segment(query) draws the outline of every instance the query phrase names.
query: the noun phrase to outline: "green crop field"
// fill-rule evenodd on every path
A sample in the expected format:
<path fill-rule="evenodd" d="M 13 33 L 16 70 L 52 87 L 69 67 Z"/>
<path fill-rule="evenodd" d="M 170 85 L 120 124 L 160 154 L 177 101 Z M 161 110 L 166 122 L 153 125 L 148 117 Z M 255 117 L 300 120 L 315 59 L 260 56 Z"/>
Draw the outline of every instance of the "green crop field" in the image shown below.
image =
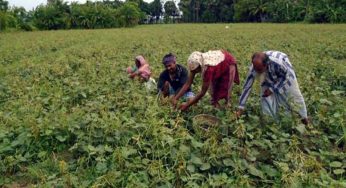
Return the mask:
<path fill-rule="evenodd" d="M 53 31 L 0 33 L 0 186 L 19 187 L 31 186 L 50 187 L 244 187 L 346 187 L 346 25 L 264 24 L 183 24 L 143 26 L 125 29 Z M 169 52 L 175 53 L 179 64 L 185 65 L 190 53 L 197 50 L 206 51 L 211 49 L 225 49 L 231 52 L 237 59 L 241 76 L 241 85 L 235 87 L 232 94 L 232 106 L 225 110 L 215 110 L 209 105 L 210 95 L 206 97 L 185 114 L 174 110 L 154 93 L 146 91 L 140 83 L 129 80 L 125 72 L 126 66 L 134 64 L 135 55 L 143 54 L 150 63 L 156 80 L 163 69 L 161 58 Z M 283 113 L 280 122 L 261 116 L 258 88 L 253 91 L 247 104 L 247 114 L 241 119 L 236 119 L 234 113 L 237 108 L 239 95 L 249 66 L 252 53 L 265 50 L 278 50 L 288 54 L 297 74 L 301 90 L 305 99 L 313 126 L 304 128 L 298 117 L 287 118 Z M 193 117 L 199 114 L 211 114 L 222 120 L 220 125 L 201 131 Z M 193 87 L 195 92 L 200 90 L 200 75 Z"/>

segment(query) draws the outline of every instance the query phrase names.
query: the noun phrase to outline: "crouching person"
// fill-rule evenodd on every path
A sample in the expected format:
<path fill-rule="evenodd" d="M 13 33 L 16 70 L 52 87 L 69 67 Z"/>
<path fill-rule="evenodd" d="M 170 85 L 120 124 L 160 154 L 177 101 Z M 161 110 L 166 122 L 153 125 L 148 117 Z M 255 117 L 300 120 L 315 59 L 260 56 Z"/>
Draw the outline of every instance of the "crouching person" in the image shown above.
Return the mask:
<path fill-rule="evenodd" d="M 157 85 L 155 80 L 151 77 L 151 72 L 149 64 L 145 59 L 143 56 L 140 55 L 135 58 L 135 65 L 131 67 L 131 66 L 127 68 L 127 71 L 129 78 L 133 79 L 137 78 L 142 82 L 144 82 L 145 88 L 150 91 L 155 90 L 156 86 Z"/>
<path fill-rule="evenodd" d="M 166 55 L 165 55 L 162 62 L 165 68 L 165 69 L 160 75 L 158 83 L 158 88 L 159 92 L 164 96 L 162 97 L 173 97 L 180 91 L 182 87 L 186 82 L 188 78 L 188 72 L 186 68 L 176 63 L 176 56 L 171 53 Z M 192 91 L 190 87 L 186 89 L 186 90 L 182 95 L 185 101 L 189 101 L 190 99 L 194 97 L 194 93 Z"/>
<path fill-rule="evenodd" d="M 252 57 L 252 62 L 243 90 L 241 97 L 240 96 L 239 108 L 236 114 L 239 118 L 244 111 L 246 102 L 251 91 L 255 78 L 259 78 L 261 86 L 261 104 L 263 113 L 271 116 L 277 118 L 279 106 L 283 106 L 288 111 L 296 111 L 293 109 L 299 109 L 297 110 L 303 122 L 306 126 L 309 123 L 304 99 L 299 88 L 295 72 L 292 65 L 289 60 L 287 55 L 281 52 L 275 51 L 267 51 L 265 52 L 257 52 Z M 289 103 L 291 100 L 294 104 L 294 107 Z"/>

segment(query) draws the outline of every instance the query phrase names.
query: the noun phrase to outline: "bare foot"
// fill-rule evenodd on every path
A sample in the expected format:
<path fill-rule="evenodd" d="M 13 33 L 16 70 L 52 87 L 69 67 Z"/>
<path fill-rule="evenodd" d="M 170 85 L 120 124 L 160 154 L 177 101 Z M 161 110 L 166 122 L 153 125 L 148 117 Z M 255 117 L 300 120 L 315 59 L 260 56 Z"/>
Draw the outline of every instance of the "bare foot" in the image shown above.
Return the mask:
<path fill-rule="evenodd" d="M 301 120 L 302 123 L 307 126 L 308 124 L 309 126 L 309 119 L 307 118 L 305 118 Z"/>
<path fill-rule="evenodd" d="M 214 107 L 218 109 L 221 109 L 221 105 L 217 102 L 218 103 L 214 103 Z"/>

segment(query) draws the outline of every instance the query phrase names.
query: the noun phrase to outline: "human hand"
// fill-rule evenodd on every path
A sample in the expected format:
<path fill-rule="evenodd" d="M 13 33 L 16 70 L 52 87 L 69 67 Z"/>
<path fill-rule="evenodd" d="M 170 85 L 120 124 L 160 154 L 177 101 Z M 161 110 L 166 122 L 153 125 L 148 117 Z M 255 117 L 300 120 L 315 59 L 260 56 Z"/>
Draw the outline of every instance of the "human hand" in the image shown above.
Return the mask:
<path fill-rule="evenodd" d="M 178 100 L 177 100 L 173 97 L 171 100 L 171 102 L 173 106 L 174 110 L 177 106 Z"/>
<path fill-rule="evenodd" d="M 239 109 L 236 113 L 236 118 L 240 118 L 242 115 L 244 111 L 243 109 Z"/>
<path fill-rule="evenodd" d="M 267 97 L 271 95 L 272 95 L 272 91 L 268 89 L 267 89 L 263 92 L 265 93 L 261 96 L 263 97 Z"/>
<path fill-rule="evenodd" d="M 189 104 L 188 103 L 184 103 L 180 105 L 179 109 L 182 111 L 187 111 L 188 107 L 189 109 Z"/>

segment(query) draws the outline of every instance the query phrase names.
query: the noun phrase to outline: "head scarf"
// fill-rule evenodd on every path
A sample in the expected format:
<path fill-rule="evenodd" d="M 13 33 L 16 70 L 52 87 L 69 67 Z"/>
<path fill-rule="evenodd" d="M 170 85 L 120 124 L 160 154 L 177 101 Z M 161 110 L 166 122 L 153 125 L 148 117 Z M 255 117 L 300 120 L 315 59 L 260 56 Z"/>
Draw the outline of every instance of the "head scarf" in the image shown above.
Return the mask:
<path fill-rule="evenodd" d="M 190 56 L 188 60 L 188 65 L 190 71 L 196 70 L 200 65 L 203 71 L 205 68 L 205 66 L 215 66 L 224 61 L 225 60 L 225 56 L 223 52 L 221 50 L 218 50 L 214 51 L 209 51 L 205 53 L 197 52 L 193 52 Z"/>
<path fill-rule="evenodd" d="M 139 68 L 144 65 L 148 63 L 146 62 L 145 58 L 141 55 L 137 56 L 136 56 L 135 60 L 139 62 L 140 64 L 141 65 L 137 68 Z"/>
<path fill-rule="evenodd" d="M 188 61 L 188 67 L 190 71 L 192 71 L 196 69 L 200 66 L 203 66 L 203 57 L 201 52 L 196 51 L 194 52 L 189 56 Z"/>

